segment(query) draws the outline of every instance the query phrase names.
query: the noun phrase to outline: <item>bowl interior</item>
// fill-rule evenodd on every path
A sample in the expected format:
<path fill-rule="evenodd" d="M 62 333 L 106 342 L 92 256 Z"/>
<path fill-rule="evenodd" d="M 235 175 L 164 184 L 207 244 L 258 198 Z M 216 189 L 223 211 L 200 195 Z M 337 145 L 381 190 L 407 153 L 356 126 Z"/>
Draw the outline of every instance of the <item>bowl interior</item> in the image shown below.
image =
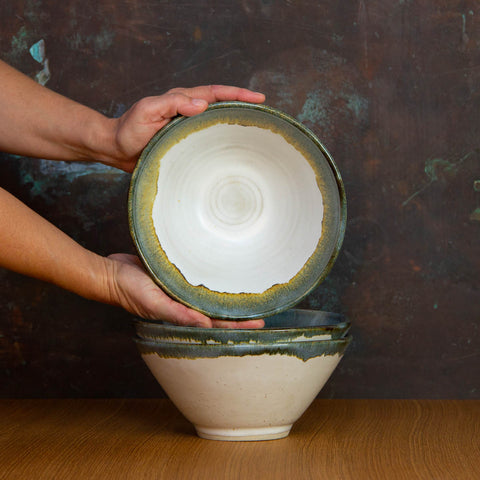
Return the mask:
<path fill-rule="evenodd" d="M 343 239 L 345 223 L 345 198 L 341 178 L 330 155 L 312 133 L 293 119 L 273 109 L 234 102 L 213 105 L 203 114 L 188 118 L 182 117 L 172 122 L 155 136 L 142 154 L 132 178 L 129 200 L 129 212 L 132 235 L 140 256 L 155 280 L 174 298 L 215 318 L 260 318 L 288 308 L 298 302 L 322 281 L 333 264 Z"/>
<path fill-rule="evenodd" d="M 337 313 L 317 310 L 301 309 L 291 309 L 279 313 L 270 317 L 265 318 L 265 329 L 304 329 L 317 328 L 321 329 L 324 327 L 342 329 L 347 328 L 350 324 L 344 315 Z"/>

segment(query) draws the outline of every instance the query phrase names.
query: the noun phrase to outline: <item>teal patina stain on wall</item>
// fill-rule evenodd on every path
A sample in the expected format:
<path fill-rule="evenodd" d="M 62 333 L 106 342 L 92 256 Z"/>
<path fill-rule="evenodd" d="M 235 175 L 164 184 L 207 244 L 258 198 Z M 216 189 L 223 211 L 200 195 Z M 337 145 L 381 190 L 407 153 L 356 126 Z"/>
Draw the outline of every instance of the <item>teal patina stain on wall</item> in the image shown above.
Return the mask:
<path fill-rule="evenodd" d="M 347 102 L 346 106 L 353 114 L 355 118 L 359 120 L 365 115 L 368 108 L 368 100 L 357 93 L 353 92 L 347 96 Z"/>
<path fill-rule="evenodd" d="M 285 110 L 301 122 L 306 124 L 324 141 L 333 141 L 340 137 L 345 138 L 344 132 L 348 131 L 348 139 L 353 142 L 368 124 L 369 116 L 369 99 L 362 93 L 367 91 L 366 84 L 352 64 L 340 55 L 329 50 L 304 46 L 297 46 L 268 60 L 262 68 L 254 72 L 249 83 L 250 89 L 267 92 L 267 102 L 272 103 L 278 108 Z M 337 127 L 343 125 L 343 132 Z"/>
<path fill-rule="evenodd" d="M 88 34 L 86 35 L 79 31 L 75 31 L 67 37 L 68 46 L 73 50 L 79 50 L 84 49 L 92 52 L 95 57 L 100 57 L 106 53 L 114 44 L 115 37 L 115 33 L 104 26 L 97 34 Z"/>
<path fill-rule="evenodd" d="M 106 28 L 102 28 L 99 33 L 93 36 L 91 40 L 94 50 L 96 56 L 101 55 L 105 53 L 109 48 L 111 48 L 114 42 L 115 34 L 111 31 Z"/>
<path fill-rule="evenodd" d="M 322 85 L 317 85 L 317 88 L 308 93 L 302 109 L 297 118 L 301 123 L 308 122 L 323 127 L 325 135 L 331 134 L 334 127 L 332 123 L 338 115 L 350 116 L 353 121 L 358 122 L 366 120 L 368 116 L 368 100 L 360 95 L 351 84 L 345 83 L 340 90 L 333 90 Z"/>
<path fill-rule="evenodd" d="M 53 161 L 42 159 L 30 159 L 12 155 L 18 164 L 19 180 L 20 184 L 29 187 L 29 193 L 31 197 L 39 197 L 48 205 L 54 204 L 57 195 L 68 195 L 73 183 L 82 177 L 90 176 L 93 187 L 96 179 L 101 179 L 108 178 L 108 181 L 116 183 L 125 181 L 128 176 L 128 174 L 120 170 L 98 163 L 76 162 Z"/>
<path fill-rule="evenodd" d="M 466 157 L 457 162 L 451 162 L 447 160 L 440 158 L 428 159 L 425 164 L 425 172 L 427 176 L 431 182 L 436 181 L 445 177 L 455 175 L 457 172 L 459 167 Z"/>
<path fill-rule="evenodd" d="M 292 91 L 288 88 L 289 80 L 285 74 L 279 72 L 275 72 L 271 77 L 272 82 L 278 90 L 280 99 L 280 104 L 279 108 L 289 110 L 294 104 L 294 100 Z"/>
<path fill-rule="evenodd" d="M 33 58 L 39 63 L 43 64 L 44 61 L 45 63 L 45 43 L 43 39 L 41 39 L 41 40 L 37 42 L 30 47 L 29 51 L 32 57 Z"/>
<path fill-rule="evenodd" d="M 31 36 L 27 30 L 26 26 L 21 26 L 16 35 L 12 37 L 11 42 L 11 46 L 10 51 L 6 53 L 5 57 L 5 61 L 15 63 L 27 50 L 28 52 L 28 47 Z"/>
<path fill-rule="evenodd" d="M 265 71 L 256 72 L 250 80 L 248 87 L 249 88 L 255 91 L 261 91 L 266 80 L 271 84 L 271 92 L 275 92 L 276 98 L 275 104 L 277 108 L 291 113 L 295 108 L 297 100 L 294 90 L 291 87 L 292 80 L 288 74 L 284 72 L 269 69 Z"/>
<path fill-rule="evenodd" d="M 31 196 L 41 196 L 45 201 L 46 199 L 47 204 L 53 204 L 52 199 L 45 195 L 46 187 L 46 182 L 44 180 L 35 178 L 30 171 L 24 171 L 20 170 L 21 172 L 21 185 L 30 185 L 30 192 Z"/>
<path fill-rule="evenodd" d="M 317 91 L 309 92 L 301 112 L 297 117 L 300 122 L 304 122 L 308 121 L 314 123 L 324 124 L 325 125 L 329 123 L 329 111 L 328 106 L 332 99 L 332 92 L 326 90 L 322 91 L 318 90 Z"/>
<path fill-rule="evenodd" d="M 469 217 L 471 221 L 479 221 L 480 223 L 480 206 L 477 206 L 474 211 L 470 214 L 470 217 Z M 473 188 L 475 192 L 480 192 L 480 180 L 475 180 L 473 183 Z"/>
<path fill-rule="evenodd" d="M 427 189 L 434 183 L 439 181 L 446 182 L 448 178 L 452 178 L 457 175 L 460 168 L 468 158 L 477 153 L 477 149 L 469 152 L 458 160 L 456 161 L 452 161 L 441 158 L 429 158 L 425 163 L 424 171 L 429 181 L 407 198 L 402 204 L 403 208 L 412 200 Z"/>
<path fill-rule="evenodd" d="M 471 213 L 470 218 L 470 220 L 475 221 L 479 221 L 480 223 L 480 207 L 478 207 Z"/>
<path fill-rule="evenodd" d="M 24 16 L 28 21 L 33 23 L 38 20 L 40 16 L 42 16 L 43 9 L 42 0 L 26 0 L 24 8 Z"/>
<path fill-rule="evenodd" d="M 34 28 L 32 28 L 36 23 L 41 13 L 41 2 L 38 0 L 29 0 L 25 2 L 22 16 L 27 22 L 21 26 L 16 34 L 11 38 L 11 47 L 10 51 L 6 53 L 5 59 L 13 63 L 28 51 L 30 45 L 38 41 L 38 37 L 35 36 Z M 26 27 L 28 23 L 29 28 Z"/>
<path fill-rule="evenodd" d="M 11 45 L 11 54 L 13 55 L 17 54 L 22 53 L 28 48 L 27 40 L 28 36 L 27 30 L 25 26 L 22 26 L 18 32 L 17 35 L 12 38 Z"/>

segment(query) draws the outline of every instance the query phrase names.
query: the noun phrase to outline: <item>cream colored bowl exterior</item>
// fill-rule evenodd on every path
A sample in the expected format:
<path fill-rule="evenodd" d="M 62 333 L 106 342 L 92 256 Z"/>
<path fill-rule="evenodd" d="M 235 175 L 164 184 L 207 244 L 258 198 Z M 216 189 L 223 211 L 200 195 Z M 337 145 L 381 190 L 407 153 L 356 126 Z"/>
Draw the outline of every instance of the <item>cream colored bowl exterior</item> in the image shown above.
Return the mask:
<path fill-rule="evenodd" d="M 208 439 L 239 441 L 277 439 L 288 435 L 294 423 L 308 407 L 331 375 L 341 358 L 342 354 L 316 356 L 305 361 L 297 357 L 283 354 L 271 354 L 208 358 L 164 358 L 155 353 L 143 353 L 142 357 L 151 371 L 172 401 L 188 420 L 193 423 L 199 436 Z"/>

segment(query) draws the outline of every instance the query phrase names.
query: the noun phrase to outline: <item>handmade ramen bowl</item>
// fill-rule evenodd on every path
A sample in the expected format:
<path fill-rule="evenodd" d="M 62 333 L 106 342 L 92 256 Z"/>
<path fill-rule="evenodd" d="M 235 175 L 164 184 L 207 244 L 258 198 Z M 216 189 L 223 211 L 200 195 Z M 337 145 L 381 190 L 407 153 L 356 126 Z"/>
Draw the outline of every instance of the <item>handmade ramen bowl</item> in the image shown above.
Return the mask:
<path fill-rule="evenodd" d="M 341 314 L 322 311 L 302 309 L 291 309 L 266 318 L 264 328 L 260 329 L 201 329 L 194 327 L 177 326 L 166 322 L 139 319 L 134 322 L 137 335 L 144 340 L 158 340 L 162 342 L 206 344 L 253 343 L 302 341 L 327 340 L 341 338 L 347 334 L 350 328 L 350 322 Z"/>
<path fill-rule="evenodd" d="M 312 291 L 328 274 L 337 256 L 343 240 L 346 220 L 346 199 L 341 176 L 330 154 L 311 131 L 291 117 L 270 107 L 239 102 L 225 102 L 211 105 L 204 113 L 191 117 L 178 117 L 157 133 L 142 153 L 132 177 L 129 195 L 129 218 L 132 237 L 140 257 L 153 278 L 171 297 L 214 318 L 235 319 L 261 318 L 289 309 Z"/>
<path fill-rule="evenodd" d="M 265 342 L 246 343 L 233 341 L 221 344 L 204 344 L 165 342 L 160 339 L 136 339 L 137 345 L 145 362 L 173 403 L 194 426 L 200 437 L 215 440 L 243 441 L 279 439 L 288 435 L 294 423 L 309 406 L 335 369 L 350 341 L 350 337 L 326 340 L 296 341 L 277 341 L 265 330 Z"/>

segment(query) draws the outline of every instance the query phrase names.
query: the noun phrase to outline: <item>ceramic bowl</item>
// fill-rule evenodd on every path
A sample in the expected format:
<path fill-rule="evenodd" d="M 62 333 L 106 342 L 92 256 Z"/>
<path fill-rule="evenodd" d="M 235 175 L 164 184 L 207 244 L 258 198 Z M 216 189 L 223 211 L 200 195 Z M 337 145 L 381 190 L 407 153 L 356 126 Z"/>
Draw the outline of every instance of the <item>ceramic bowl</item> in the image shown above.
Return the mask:
<path fill-rule="evenodd" d="M 199 436 L 206 439 L 236 441 L 267 440 L 282 438 L 288 435 L 294 423 L 309 406 L 335 369 L 350 341 L 348 336 L 340 339 L 285 342 L 268 341 L 261 343 L 200 344 L 166 342 L 155 340 L 135 339 L 145 362 L 170 399 L 194 426 Z"/>
<path fill-rule="evenodd" d="M 212 105 L 201 115 L 176 118 L 155 135 L 141 155 L 132 177 L 129 195 L 129 217 L 131 234 L 140 257 L 153 278 L 171 297 L 214 318 L 236 319 L 261 318 L 289 309 L 312 291 L 326 276 L 337 257 L 344 235 L 346 216 L 345 192 L 339 171 L 327 150 L 311 131 L 291 117 L 270 107 L 239 102 L 226 102 Z"/>
<path fill-rule="evenodd" d="M 136 332 L 139 337 L 148 340 L 159 340 L 163 342 L 209 344 L 248 343 L 262 343 L 266 340 L 279 342 L 300 341 L 325 340 L 341 338 L 347 334 L 350 328 L 350 322 L 341 314 L 315 310 L 299 309 L 291 309 L 265 319 L 265 327 L 261 329 L 199 329 L 195 327 L 186 327 L 173 325 L 169 323 L 160 321 L 150 321 L 138 319 L 135 323 Z"/>

